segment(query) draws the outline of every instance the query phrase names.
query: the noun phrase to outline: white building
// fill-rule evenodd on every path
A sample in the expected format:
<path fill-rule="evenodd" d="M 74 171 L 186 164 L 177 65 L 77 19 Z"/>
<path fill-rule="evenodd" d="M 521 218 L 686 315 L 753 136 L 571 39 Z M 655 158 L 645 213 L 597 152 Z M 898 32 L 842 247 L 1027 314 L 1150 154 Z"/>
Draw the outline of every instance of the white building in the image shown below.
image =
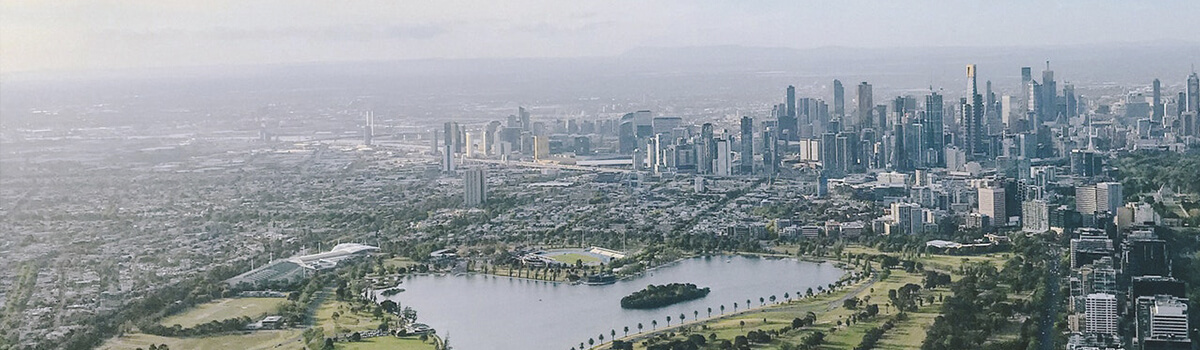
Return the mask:
<path fill-rule="evenodd" d="M 470 169 L 465 171 L 463 176 L 464 180 L 464 205 L 469 206 L 478 206 L 487 202 L 487 190 L 486 171 L 480 167 L 475 169 Z"/>
<path fill-rule="evenodd" d="M 983 187 L 978 189 L 978 202 L 980 214 L 987 216 L 992 220 L 993 225 L 1000 226 L 1007 222 L 1007 218 L 1005 206 L 1005 189 L 998 187 Z"/>
<path fill-rule="evenodd" d="M 1187 300 L 1174 297 L 1168 297 L 1164 298 L 1160 297 L 1155 299 L 1154 305 L 1150 308 L 1150 337 L 1161 339 L 1186 339 L 1188 335 L 1188 317 L 1187 313 L 1188 309 Z"/>
<path fill-rule="evenodd" d="M 1103 212 L 1116 213 L 1118 208 L 1124 205 L 1122 186 L 1119 182 L 1105 182 L 1096 184 L 1095 195 L 1096 212 Z"/>
<path fill-rule="evenodd" d="M 1117 334 L 1118 328 L 1117 300 L 1113 294 L 1101 293 L 1095 293 L 1086 295 L 1086 309 L 1085 313 L 1086 321 L 1086 333 L 1112 334 Z"/>
<path fill-rule="evenodd" d="M 720 176 L 728 176 L 732 174 L 732 152 L 730 148 L 730 141 L 723 139 L 717 139 L 716 144 L 717 153 L 714 162 L 713 170 L 715 175 Z"/>
<path fill-rule="evenodd" d="M 1023 215 L 1022 219 L 1023 229 L 1026 232 L 1038 233 L 1045 232 L 1050 230 L 1050 220 L 1049 207 L 1047 202 L 1043 200 L 1031 200 L 1022 203 Z"/>

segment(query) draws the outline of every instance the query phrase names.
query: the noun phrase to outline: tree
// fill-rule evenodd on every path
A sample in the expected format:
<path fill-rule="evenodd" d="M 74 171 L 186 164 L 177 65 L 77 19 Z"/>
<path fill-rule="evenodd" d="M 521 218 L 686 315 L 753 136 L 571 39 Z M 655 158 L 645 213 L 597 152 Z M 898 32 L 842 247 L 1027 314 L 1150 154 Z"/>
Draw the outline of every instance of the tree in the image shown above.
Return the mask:
<path fill-rule="evenodd" d="M 719 308 L 720 308 L 720 313 L 723 315 L 725 311 L 725 307 L 722 303 Z"/>
<path fill-rule="evenodd" d="M 335 348 L 334 343 L 332 338 L 326 338 L 324 344 L 322 348 L 322 350 L 334 350 Z"/>
<path fill-rule="evenodd" d="M 693 320 L 697 320 L 698 318 L 698 310 L 694 310 L 693 313 Z"/>
<path fill-rule="evenodd" d="M 588 340 L 588 344 L 589 346 L 593 346 L 595 343 L 595 342 L 594 338 L 589 338 Z"/>
<path fill-rule="evenodd" d="M 745 323 L 744 319 L 743 321 L 742 319 L 740 322 L 739 320 L 739 325 L 741 329 L 744 329 Z"/>
<path fill-rule="evenodd" d="M 657 324 L 657 320 L 652 320 L 652 330 L 656 329 Z"/>
<path fill-rule="evenodd" d="M 765 298 L 761 297 L 759 298 L 760 304 L 761 307 L 764 303 L 765 305 Z"/>
<path fill-rule="evenodd" d="M 624 336 L 628 337 L 629 328 L 628 326 L 624 326 L 623 331 L 624 332 Z"/>
<path fill-rule="evenodd" d="M 639 335 L 641 333 L 643 328 L 643 324 L 642 323 L 638 323 L 636 327 L 637 327 Z"/>
<path fill-rule="evenodd" d="M 667 325 L 669 328 L 672 318 L 672 317 L 668 315 L 669 316 L 666 316 Z"/>
<path fill-rule="evenodd" d="M 711 318 L 711 312 L 713 311 L 711 307 L 708 307 L 707 310 L 707 317 L 710 318 Z"/>
<path fill-rule="evenodd" d="M 350 335 L 350 340 L 353 342 L 358 342 L 362 340 L 362 338 L 361 333 L 357 332 L 355 332 Z"/>

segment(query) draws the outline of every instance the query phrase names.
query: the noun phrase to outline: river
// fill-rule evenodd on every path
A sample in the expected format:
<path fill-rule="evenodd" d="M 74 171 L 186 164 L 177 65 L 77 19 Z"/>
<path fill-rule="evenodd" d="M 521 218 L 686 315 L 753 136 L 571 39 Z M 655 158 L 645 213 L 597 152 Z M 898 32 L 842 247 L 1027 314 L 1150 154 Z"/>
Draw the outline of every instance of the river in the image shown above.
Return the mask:
<path fill-rule="evenodd" d="M 672 316 L 672 325 L 678 324 L 679 314 L 685 314 L 687 323 L 692 321 L 697 310 L 701 319 L 706 318 L 710 306 L 714 316 L 720 315 L 720 305 L 725 305 L 727 313 L 732 312 L 735 301 L 743 311 L 746 300 L 751 298 L 754 308 L 759 306 L 758 298 L 774 295 L 782 302 L 784 293 L 796 294 L 835 282 L 845 272 L 827 263 L 817 263 L 788 259 L 745 256 L 717 256 L 687 259 L 649 271 L 642 276 L 603 286 L 572 285 L 484 275 L 424 275 L 407 277 L 401 285 L 406 290 L 390 298 L 404 307 L 411 307 L 418 312 L 418 322 L 429 324 L 457 350 L 475 350 L 570 349 L 603 333 L 606 342 L 611 340 L 610 330 L 616 330 L 618 338 L 624 335 L 623 328 L 628 326 L 632 335 L 637 332 L 636 324 L 643 323 L 645 332 L 652 329 L 651 320 L 657 320 L 660 328 L 666 326 L 666 316 Z M 695 283 L 712 289 L 707 297 L 652 310 L 623 310 L 618 302 L 621 298 L 650 284 L 676 283 Z"/>

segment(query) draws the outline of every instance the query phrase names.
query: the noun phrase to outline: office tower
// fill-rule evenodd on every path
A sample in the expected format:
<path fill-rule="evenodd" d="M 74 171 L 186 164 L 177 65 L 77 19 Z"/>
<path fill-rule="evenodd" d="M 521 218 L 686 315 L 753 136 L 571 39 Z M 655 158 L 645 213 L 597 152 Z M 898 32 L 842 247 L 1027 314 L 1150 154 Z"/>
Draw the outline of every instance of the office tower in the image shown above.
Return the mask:
<path fill-rule="evenodd" d="M 487 202 L 487 190 L 486 171 L 482 168 L 477 168 L 473 169 L 469 169 L 464 172 L 464 205 L 472 207 L 481 205 Z"/>
<path fill-rule="evenodd" d="M 726 139 L 720 138 L 715 141 L 716 154 L 713 167 L 714 174 L 718 176 L 729 176 L 732 172 L 732 151 L 730 141 Z"/>
<path fill-rule="evenodd" d="M 698 166 L 697 172 L 701 174 L 713 174 L 713 161 L 715 153 L 715 144 L 713 139 L 714 127 L 712 123 L 704 123 L 701 128 L 700 137 L 696 150 Z"/>
<path fill-rule="evenodd" d="M 923 121 L 925 129 L 925 137 L 926 143 L 925 147 L 931 155 L 932 164 L 928 164 L 929 166 L 940 167 L 945 167 L 944 138 L 943 132 L 944 126 L 944 117 L 943 96 L 935 92 L 931 92 L 926 98 L 925 105 L 925 117 Z"/>
<path fill-rule="evenodd" d="M 890 161 L 893 169 L 901 172 L 910 170 L 908 166 L 909 162 L 908 156 L 913 154 L 906 149 L 905 129 L 905 124 L 898 123 L 893 126 L 893 129 Z"/>
<path fill-rule="evenodd" d="M 1076 211 L 1085 215 L 1093 215 L 1097 210 L 1098 203 L 1097 200 L 1096 187 L 1088 185 L 1089 186 L 1077 186 L 1075 191 Z"/>
<path fill-rule="evenodd" d="M 823 174 L 840 174 L 843 166 L 838 163 L 838 146 L 837 134 L 832 132 L 826 132 L 821 135 L 819 150 L 821 152 L 820 156 L 820 160 L 824 169 Z"/>
<path fill-rule="evenodd" d="M 1147 276 L 1169 276 L 1171 272 L 1166 242 L 1152 235 L 1130 235 L 1125 243 L 1121 256 L 1122 270 L 1125 275 L 1130 277 Z"/>
<path fill-rule="evenodd" d="M 651 121 L 651 125 L 654 135 L 667 134 L 669 141 L 679 137 L 683 137 L 685 135 L 675 135 L 675 130 L 681 126 L 683 122 L 681 117 L 654 117 Z"/>
<path fill-rule="evenodd" d="M 1042 85 L 1041 92 L 1043 96 L 1040 102 L 1041 116 L 1040 121 L 1051 121 L 1057 118 L 1057 86 L 1054 77 L 1054 73 L 1049 66 L 1049 60 L 1046 63 L 1046 70 L 1043 71 L 1041 85 Z"/>
<path fill-rule="evenodd" d="M 869 128 L 873 127 L 873 109 L 874 107 L 872 95 L 872 86 L 866 82 L 863 82 L 858 85 L 857 114 L 856 122 L 859 129 L 864 128 Z"/>
<path fill-rule="evenodd" d="M 839 120 L 844 119 L 845 115 L 844 90 L 843 83 L 835 79 L 833 82 L 833 117 L 839 119 Z"/>
<path fill-rule="evenodd" d="M 364 145 L 371 146 L 373 141 L 374 121 L 374 116 L 373 111 L 367 111 L 363 113 L 365 118 L 365 125 L 363 126 L 364 136 Z"/>
<path fill-rule="evenodd" d="M 1156 297 L 1153 305 L 1150 309 L 1149 318 L 1149 339 L 1187 339 L 1189 330 L 1188 325 L 1188 306 L 1187 299 L 1168 296 Z"/>
<path fill-rule="evenodd" d="M 968 89 L 969 99 L 968 104 L 964 106 L 964 116 L 963 120 L 964 134 L 964 140 L 963 144 L 968 160 L 975 160 L 981 157 L 984 149 L 983 144 L 983 115 L 984 109 L 982 97 L 978 92 L 976 72 L 976 67 L 973 63 L 967 66 Z"/>
<path fill-rule="evenodd" d="M 769 176 L 774 175 L 777 171 L 779 162 L 778 143 L 776 137 L 774 127 L 764 127 L 762 133 L 762 139 L 763 145 L 762 152 L 763 164 L 762 173 L 766 174 Z"/>
<path fill-rule="evenodd" d="M 487 125 L 483 140 L 484 144 L 483 148 L 485 155 L 490 156 L 498 153 L 498 145 L 501 127 L 501 123 L 498 121 L 492 121 Z"/>
<path fill-rule="evenodd" d="M 1196 72 L 1192 72 L 1192 76 L 1188 76 L 1188 87 L 1186 91 L 1187 99 L 1184 103 L 1188 107 L 1183 111 L 1189 111 L 1189 113 L 1200 113 L 1200 76 L 1196 76 Z"/>
<path fill-rule="evenodd" d="M 898 228 L 899 233 L 912 235 L 921 233 L 923 224 L 922 211 L 920 205 L 913 203 L 908 203 L 896 202 L 891 204 L 891 214 L 894 226 Z M 897 232 L 889 232 L 889 234 L 893 234 Z"/>
<path fill-rule="evenodd" d="M 1115 214 L 1118 208 L 1122 207 L 1124 203 L 1122 187 L 1121 183 L 1117 182 L 1103 182 L 1095 185 L 1095 202 L 1097 212 L 1106 212 Z"/>
<path fill-rule="evenodd" d="M 432 132 L 432 140 L 430 154 L 438 154 L 439 152 L 439 134 L 437 131 L 433 131 L 435 132 Z"/>
<path fill-rule="evenodd" d="M 1161 123 L 1163 119 L 1165 112 L 1164 106 L 1162 102 L 1161 87 L 1161 83 L 1159 79 L 1154 79 L 1152 83 L 1152 98 L 1153 108 L 1151 120 L 1155 122 Z"/>
<path fill-rule="evenodd" d="M 740 153 L 741 159 L 739 172 L 742 174 L 752 174 L 754 169 L 753 152 L 753 119 L 748 116 L 742 116 L 740 124 L 740 143 L 741 141 Z"/>
<path fill-rule="evenodd" d="M 797 117 L 796 103 L 795 86 L 789 85 L 786 90 L 785 104 L 787 108 L 786 111 L 787 115 L 791 117 Z"/>
<path fill-rule="evenodd" d="M 464 139 L 464 153 L 467 158 L 471 158 L 475 156 L 475 142 L 477 138 L 476 133 L 470 132 L 466 132 Z"/>
<path fill-rule="evenodd" d="M 1078 102 L 1074 90 L 1074 84 L 1065 84 L 1063 88 L 1063 102 L 1065 107 L 1065 111 L 1067 118 L 1072 118 L 1078 115 Z"/>
<path fill-rule="evenodd" d="M 874 119 L 872 128 L 878 128 L 878 130 L 887 130 L 889 124 L 887 118 L 887 105 L 876 105 L 873 114 Z"/>
<path fill-rule="evenodd" d="M 1117 303 L 1116 298 L 1113 294 L 1101 293 L 1094 293 L 1086 296 L 1086 333 L 1109 334 L 1117 334 Z"/>
<path fill-rule="evenodd" d="M 522 131 L 532 131 L 532 124 L 530 114 L 524 107 L 519 107 L 518 112 L 519 120 L 521 124 Z"/>
<path fill-rule="evenodd" d="M 533 136 L 533 155 L 535 160 L 541 160 L 548 159 L 550 155 L 549 138 L 546 136 Z"/>
<path fill-rule="evenodd" d="M 1003 226 L 1007 221 L 1005 202 L 1005 189 L 1001 187 L 983 187 L 978 189 L 978 197 L 979 213 L 990 218 L 995 226 Z"/>
<path fill-rule="evenodd" d="M 1022 203 L 1022 224 L 1024 232 L 1038 233 L 1045 232 L 1050 229 L 1049 221 L 1050 217 L 1049 206 L 1047 202 L 1043 200 L 1029 200 Z"/>

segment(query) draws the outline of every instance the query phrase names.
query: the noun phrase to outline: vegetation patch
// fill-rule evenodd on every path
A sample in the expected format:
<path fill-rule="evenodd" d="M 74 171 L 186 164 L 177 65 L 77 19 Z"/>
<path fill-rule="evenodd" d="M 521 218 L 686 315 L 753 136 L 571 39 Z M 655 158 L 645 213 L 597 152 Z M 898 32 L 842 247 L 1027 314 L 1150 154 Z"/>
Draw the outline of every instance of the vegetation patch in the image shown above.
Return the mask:
<path fill-rule="evenodd" d="M 693 284 L 673 283 L 659 286 L 649 285 L 644 289 L 636 292 L 621 299 L 621 307 L 631 309 L 648 309 L 657 308 L 681 302 L 705 297 L 710 291 L 709 287 L 700 288 Z"/>

